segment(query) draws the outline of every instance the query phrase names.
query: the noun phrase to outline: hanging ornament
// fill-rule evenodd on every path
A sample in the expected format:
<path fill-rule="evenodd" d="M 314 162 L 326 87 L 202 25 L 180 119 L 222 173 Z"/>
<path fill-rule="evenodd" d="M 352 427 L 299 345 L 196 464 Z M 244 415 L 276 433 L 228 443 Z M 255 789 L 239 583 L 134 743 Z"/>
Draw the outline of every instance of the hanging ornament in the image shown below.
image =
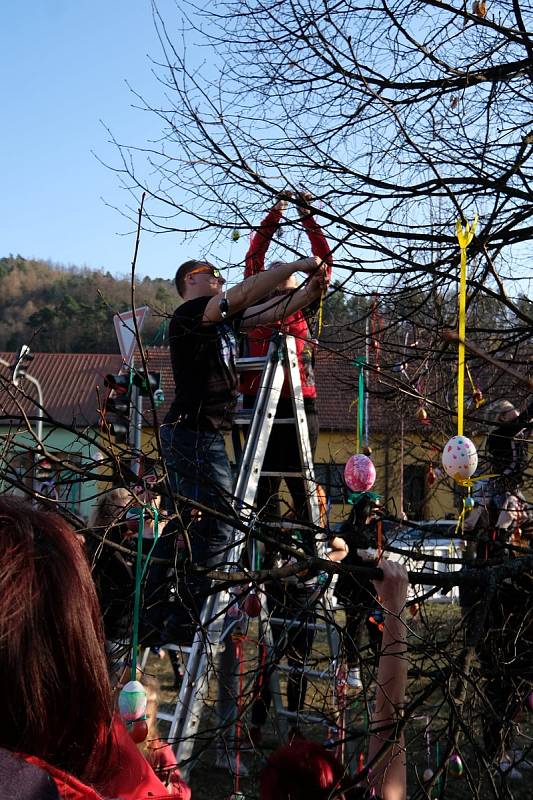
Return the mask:
<path fill-rule="evenodd" d="M 447 475 L 459 483 L 470 478 L 477 469 L 478 461 L 477 451 L 473 442 L 462 434 L 451 438 L 445 446 L 442 455 L 442 464 Z"/>
<path fill-rule="evenodd" d="M 469 494 L 464 499 L 464 507 L 465 513 L 470 513 L 474 508 L 475 502 L 473 497 Z"/>
<path fill-rule="evenodd" d="M 476 409 L 480 408 L 486 401 L 483 396 L 482 391 L 478 388 L 476 388 L 473 393 L 473 396 L 472 396 Z"/>
<path fill-rule="evenodd" d="M 420 406 L 418 409 L 416 414 L 417 418 L 421 423 L 425 425 L 431 425 L 428 415 L 427 411 L 424 406 Z"/>
<path fill-rule="evenodd" d="M 148 727 L 146 719 L 139 719 L 131 723 L 130 722 L 131 728 L 129 728 L 129 734 L 134 743 L 138 744 L 144 742 L 148 735 Z"/>
<path fill-rule="evenodd" d="M 472 7 L 472 13 L 479 18 L 484 19 L 487 14 L 487 4 L 485 0 L 474 0 Z"/>
<path fill-rule="evenodd" d="M 437 477 L 432 462 L 430 462 L 428 470 L 427 480 L 428 486 L 432 486 L 435 484 Z"/>
<path fill-rule="evenodd" d="M 258 617 L 261 611 L 261 601 L 258 595 L 255 591 L 251 591 L 247 596 L 243 604 L 243 609 L 247 616 L 251 618 Z"/>
<path fill-rule="evenodd" d="M 527 703 L 529 710 L 533 712 L 533 692 L 532 692 L 528 695 L 527 702 Z"/>
<path fill-rule="evenodd" d="M 431 768 L 427 768 L 424 770 L 423 777 L 423 781 L 426 783 L 430 781 L 433 778 L 434 774 L 433 770 Z"/>
<path fill-rule="evenodd" d="M 144 687 L 139 681 L 131 680 L 125 684 L 120 692 L 118 700 L 119 711 L 123 720 L 127 722 L 132 722 L 141 719 L 144 715 L 146 710 L 147 700 L 146 692 Z"/>
<path fill-rule="evenodd" d="M 450 774 L 454 777 L 462 777 L 464 770 L 464 766 L 461 758 L 458 753 L 453 753 L 450 757 L 448 763 L 449 770 Z"/>
<path fill-rule="evenodd" d="M 232 241 L 236 242 L 239 241 L 240 237 L 240 232 L 236 229 L 232 231 L 231 235 Z"/>
<path fill-rule="evenodd" d="M 371 459 L 362 454 L 357 454 L 350 457 L 345 466 L 344 471 L 344 479 L 346 484 L 351 491 L 358 492 L 365 492 L 371 489 L 376 479 L 376 474 L 375 467 Z"/>

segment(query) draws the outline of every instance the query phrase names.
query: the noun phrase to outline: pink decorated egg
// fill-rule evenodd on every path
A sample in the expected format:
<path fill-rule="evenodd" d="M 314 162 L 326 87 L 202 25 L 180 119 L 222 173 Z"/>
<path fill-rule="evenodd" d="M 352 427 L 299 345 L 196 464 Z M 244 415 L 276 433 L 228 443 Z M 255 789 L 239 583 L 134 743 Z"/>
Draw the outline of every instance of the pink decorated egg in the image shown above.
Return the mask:
<path fill-rule="evenodd" d="M 461 435 L 452 437 L 445 446 L 442 455 L 442 461 L 443 467 L 448 476 L 459 482 L 470 478 L 474 473 L 477 468 L 478 462 L 477 452 L 474 443 L 466 437 Z"/>
<path fill-rule="evenodd" d="M 344 471 L 344 480 L 349 489 L 354 492 L 364 492 L 371 489 L 376 479 L 376 473 L 374 465 L 372 461 L 368 456 L 361 454 L 357 454 L 350 457 L 345 466 Z"/>

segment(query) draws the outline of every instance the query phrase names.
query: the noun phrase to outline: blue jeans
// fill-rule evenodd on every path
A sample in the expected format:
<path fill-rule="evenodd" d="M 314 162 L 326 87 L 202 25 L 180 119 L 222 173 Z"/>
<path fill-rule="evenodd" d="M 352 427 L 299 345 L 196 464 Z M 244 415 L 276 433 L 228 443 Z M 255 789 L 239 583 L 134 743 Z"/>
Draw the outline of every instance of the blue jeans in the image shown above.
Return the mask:
<path fill-rule="evenodd" d="M 167 423 L 161 426 L 161 438 L 164 457 L 173 491 L 182 496 L 197 501 L 206 506 L 229 516 L 234 512 L 231 505 L 233 486 L 231 467 L 227 456 L 223 434 L 217 431 L 209 432 L 192 430 L 178 424 Z M 186 504 L 182 509 L 184 523 L 187 527 L 190 539 L 193 564 L 213 568 L 222 566 L 225 562 L 233 539 L 233 527 L 203 512 L 199 514 Z"/>

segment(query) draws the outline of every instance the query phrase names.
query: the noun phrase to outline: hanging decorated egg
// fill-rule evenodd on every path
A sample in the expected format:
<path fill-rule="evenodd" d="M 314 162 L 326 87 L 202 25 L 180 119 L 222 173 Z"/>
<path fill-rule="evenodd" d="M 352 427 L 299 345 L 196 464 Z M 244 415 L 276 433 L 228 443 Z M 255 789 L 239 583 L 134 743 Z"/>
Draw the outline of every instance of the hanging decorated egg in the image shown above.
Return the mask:
<path fill-rule="evenodd" d="M 427 410 L 422 406 L 420 407 L 419 407 L 416 414 L 417 418 L 421 423 L 425 425 L 429 425 L 430 423 L 430 419 L 429 421 Z"/>
<path fill-rule="evenodd" d="M 468 495 L 468 496 L 464 498 L 464 508 L 466 513 L 470 513 L 474 508 L 475 504 L 474 498 L 472 496 Z"/>
<path fill-rule="evenodd" d="M 240 238 L 240 232 L 237 230 L 233 230 L 231 236 L 232 240 L 235 242 L 237 242 Z"/>
<path fill-rule="evenodd" d="M 460 777 L 463 775 L 464 769 L 463 763 L 461 758 L 458 753 L 453 753 L 450 757 L 448 763 L 449 771 L 452 776 L 456 777 Z"/>
<path fill-rule="evenodd" d="M 486 402 L 481 391 L 482 390 L 476 389 L 473 393 L 473 401 L 477 410 L 480 407 Z"/>
<path fill-rule="evenodd" d="M 148 727 L 146 719 L 138 719 L 131 723 L 129 734 L 134 743 L 138 744 L 145 741 L 148 735 Z"/>
<path fill-rule="evenodd" d="M 256 592 L 251 592 L 246 598 L 243 605 L 243 609 L 247 616 L 251 618 L 258 617 L 261 611 L 261 601 L 259 597 Z"/>
<path fill-rule="evenodd" d="M 146 692 L 144 686 L 138 681 L 128 681 L 119 693 L 118 703 L 120 714 L 124 721 L 133 721 L 138 720 L 145 715 L 147 700 Z"/>
<path fill-rule="evenodd" d="M 345 466 L 344 471 L 344 479 L 346 484 L 351 491 L 358 492 L 364 492 L 370 490 L 374 484 L 376 477 L 375 467 L 371 459 L 362 454 L 357 454 L 350 457 Z"/>
<path fill-rule="evenodd" d="M 433 770 L 430 768 L 428 768 L 424 770 L 423 777 L 423 781 L 426 783 L 430 781 L 433 778 L 434 774 Z"/>
<path fill-rule="evenodd" d="M 427 479 L 428 486 L 433 486 L 436 481 L 436 476 L 434 468 L 432 463 L 429 464 Z"/>
<path fill-rule="evenodd" d="M 466 437 L 461 435 L 452 437 L 445 446 L 442 455 L 442 461 L 443 467 L 448 476 L 460 483 L 462 481 L 471 477 L 477 468 L 478 462 L 477 452 L 474 443 Z"/>

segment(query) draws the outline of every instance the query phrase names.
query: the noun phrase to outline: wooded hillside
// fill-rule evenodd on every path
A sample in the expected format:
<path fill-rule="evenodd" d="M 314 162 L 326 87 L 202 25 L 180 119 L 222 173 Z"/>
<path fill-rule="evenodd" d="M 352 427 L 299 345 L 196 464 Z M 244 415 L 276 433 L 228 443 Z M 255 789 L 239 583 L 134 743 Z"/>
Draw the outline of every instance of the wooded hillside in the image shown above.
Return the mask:
<path fill-rule="evenodd" d="M 131 307 L 131 286 L 128 278 L 115 278 L 108 272 L 70 266 L 66 267 L 46 261 L 25 259 L 21 256 L 0 257 L 0 350 L 16 350 L 24 343 L 30 344 L 32 350 L 43 352 L 119 352 L 112 321 L 113 315 Z M 149 305 L 152 311 L 145 324 L 143 335 L 147 344 L 159 344 L 158 333 L 167 315 L 175 308 L 177 301 L 176 291 L 171 281 L 145 277 L 135 285 L 136 306 Z"/>

